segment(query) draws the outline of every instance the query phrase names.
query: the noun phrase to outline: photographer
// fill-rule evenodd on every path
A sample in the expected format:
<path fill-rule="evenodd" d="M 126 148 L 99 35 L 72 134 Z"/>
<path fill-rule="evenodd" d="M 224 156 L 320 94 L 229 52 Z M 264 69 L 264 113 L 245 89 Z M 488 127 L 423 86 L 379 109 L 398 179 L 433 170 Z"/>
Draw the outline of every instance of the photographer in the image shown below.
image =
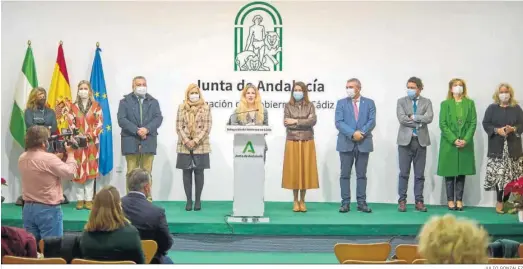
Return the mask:
<path fill-rule="evenodd" d="M 61 207 L 60 205 L 63 195 L 61 180 L 71 180 L 76 170 L 76 162 L 73 156 L 74 151 L 69 144 L 64 146 L 68 157 L 66 161 L 64 162 L 54 154 L 47 152 L 49 135 L 48 129 L 43 126 L 34 125 L 28 129 L 25 137 L 26 151 L 20 156 L 18 164 L 21 176 L 22 190 L 22 196 L 25 203 L 23 210 L 23 222 L 24 228 L 35 236 L 37 242 L 42 238 L 54 236 L 63 237 L 63 220 Z"/>
<path fill-rule="evenodd" d="M 77 210 L 86 209 L 91 210 L 94 193 L 94 182 L 99 174 L 98 166 L 99 156 L 99 139 L 98 137 L 102 130 L 103 126 L 103 119 L 102 110 L 100 106 L 94 99 L 90 83 L 85 80 L 81 80 L 78 85 L 77 97 L 74 104 L 67 103 L 62 114 L 66 116 L 69 126 L 73 130 L 74 138 L 78 143 L 78 148 L 74 150 L 74 157 L 77 161 L 78 165 L 73 181 L 75 186 L 77 202 L 76 207 Z"/>
<path fill-rule="evenodd" d="M 42 87 L 35 87 L 31 92 L 28 98 L 24 115 L 25 124 L 27 129 L 31 127 L 36 125 L 45 127 L 49 130 L 51 134 L 57 134 L 57 123 L 55 111 L 46 105 L 46 90 Z M 17 200 L 15 204 L 22 206 L 23 202 L 21 195 Z M 68 203 L 67 197 L 63 196 L 62 204 Z M 53 152 L 53 148 L 49 146 L 47 149 L 48 152 Z"/>

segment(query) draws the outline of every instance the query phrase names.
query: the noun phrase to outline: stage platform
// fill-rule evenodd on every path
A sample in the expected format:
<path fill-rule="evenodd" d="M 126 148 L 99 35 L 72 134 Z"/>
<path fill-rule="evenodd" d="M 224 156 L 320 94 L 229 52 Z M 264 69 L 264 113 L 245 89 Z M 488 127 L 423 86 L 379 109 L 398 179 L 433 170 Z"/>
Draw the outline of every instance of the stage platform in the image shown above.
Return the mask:
<path fill-rule="evenodd" d="M 329 236 L 415 236 L 423 224 L 433 215 L 441 215 L 449 213 L 476 220 L 486 228 L 491 236 L 522 236 L 523 226 L 518 221 L 517 215 L 499 215 L 495 213 L 494 208 L 466 207 L 464 211 L 460 212 L 449 211 L 445 206 L 428 206 L 428 213 L 414 211 L 413 205 L 408 205 L 408 212 L 403 213 L 397 212 L 397 204 L 368 204 L 374 210 L 370 215 L 356 211 L 356 206 L 352 205 L 351 212 L 343 214 L 338 212 L 339 204 L 335 203 L 307 203 L 308 213 L 292 213 L 292 202 L 266 202 L 266 214 L 270 219 L 269 223 L 246 224 L 242 223 L 227 223 L 226 220 L 232 209 L 232 202 L 202 202 L 202 211 L 184 211 L 185 202 L 170 202 L 154 201 L 156 205 L 165 208 L 170 231 L 174 234 L 228 234 L 270 236 L 281 236 L 286 235 L 301 236 L 312 236 L 316 235 Z M 89 211 L 74 209 L 75 203 L 63 206 L 64 218 L 64 231 L 81 231 L 88 217 Z M 1 207 L 1 215 L 2 225 L 22 227 L 21 206 L 3 203 Z"/>

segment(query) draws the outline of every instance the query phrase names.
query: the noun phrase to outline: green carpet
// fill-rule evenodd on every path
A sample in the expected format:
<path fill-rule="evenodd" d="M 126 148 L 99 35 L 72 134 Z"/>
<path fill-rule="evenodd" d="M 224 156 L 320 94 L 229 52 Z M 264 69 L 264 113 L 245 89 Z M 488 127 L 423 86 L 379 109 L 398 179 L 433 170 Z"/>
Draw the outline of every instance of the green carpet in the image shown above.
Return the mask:
<path fill-rule="evenodd" d="M 475 220 L 484 226 L 492 236 L 521 234 L 522 227 L 518 220 L 517 215 L 499 215 L 495 213 L 494 208 L 467 207 L 461 212 L 448 211 L 446 206 L 428 206 L 429 213 L 415 212 L 410 204 L 407 212 L 403 213 L 398 212 L 396 204 L 368 204 L 373 209 L 373 213 L 367 214 L 356 211 L 356 206 L 352 206 L 352 211 L 346 214 L 338 213 L 338 203 L 308 203 L 308 213 L 292 213 L 292 203 L 286 202 L 266 202 L 266 216 L 270 217 L 270 223 L 244 224 L 240 223 L 228 224 L 225 221 L 232 208 L 232 202 L 228 201 L 220 202 L 203 202 L 201 211 L 194 211 L 186 212 L 184 208 L 185 202 L 153 202 L 159 206 L 165 208 L 170 231 L 174 233 L 193 234 L 232 234 L 253 235 L 352 235 L 365 236 L 416 235 L 422 225 L 433 215 L 441 215 L 449 213 Z M 63 206 L 64 231 L 81 231 L 88 217 L 89 211 L 85 210 L 77 211 L 73 203 Z M 2 224 L 22 227 L 21 207 L 10 204 L 2 204 Z"/>
<path fill-rule="evenodd" d="M 178 251 L 171 251 L 167 255 L 177 264 L 337 264 L 339 263 L 334 253 L 293 253 L 271 252 L 200 252 Z"/>

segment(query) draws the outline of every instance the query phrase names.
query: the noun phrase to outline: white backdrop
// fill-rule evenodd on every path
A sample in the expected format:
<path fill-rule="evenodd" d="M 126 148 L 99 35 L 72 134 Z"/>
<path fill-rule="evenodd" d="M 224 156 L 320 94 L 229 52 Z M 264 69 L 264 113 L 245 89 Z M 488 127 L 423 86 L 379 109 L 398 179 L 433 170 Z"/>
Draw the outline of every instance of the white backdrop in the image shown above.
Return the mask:
<path fill-rule="evenodd" d="M 2 2 L 2 80 L 1 175 L 9 180 L 9 185 L 2 190 L 9 203 L 21 194 L 16 161 L 21 151 L 15 147 L 8 128 L 14 89 L 22 63 L 28 38 L 32 41 L 40 85 L 47 89 L 50 84 L 59 41 L 63 40 L 68 71 L 74 98 L 77 82 L 90 77 L 96 42 L 100 42 L 113 123 L 114 169 L 111 175 L 98 182 L 112 184 L 124 191 L 125 160 L 120 153 L 120 139 L 116 116 L 119 99 L 130 91 L 132 76 L 141 75 L 147 76 L 149 93 L 158 98 L 165 119 L 159 131 L 159 144 L 153 170 L 153 197 L 157 200 L 184 200 L 181 171 L 175 169 L 176 153 L 175 117 L 177 107 L 188 84 L 199 80 L 210 82 L 223 80 L 235 83 L 242 80 L 270 82 L 300 80 L 324 84 L 324 92 L 311 92 L 310 99 L 333 102 L 344 96 L 345 80 L 357 76 L 363 83 L 363 95 L 375 100 L 377 107 L 377 126 L 374 132 L 375 152 L 370 155 L 367 194 L 369 202 L 397 202 L 397 152 L 396 139 L 398 124 L 395 114 L 396 100 L 405 94 L 405 82 L 411 76 L 421 77 L 425 85 L 424 96 L 432 99 L 435 113 L 434 123 L 429 126 L 432 144 L 428 151 L 424 194 L 427 204 L 442 204 L 446 200 L 441 178 L 436 175 L 440 134 L 438 126 L 439 104 L 446 95 L 448 81 L 455 76 L 464 78 L 478 109 L 478 129 L 475 136 L 477 175 L 466 179 L 465 205 L 493 206 L 495 195 L 482 189 L 486 158 L 486 136 L 480 125 L 485 109 L 491 102 L 492 93 L 498 83 L 505 81 L 515 86 L 517 97 L 523 96 L 523 22 L 523 2 L 426 2 L 272 2 L 283 18 L 283 72 L 237 72 L 233 70 L 234 46 L 234 18 L 245 2 Z M 207 169 L 203 200 L 232 200 L 232 137 L 224 133 L 224 126 L 233 108 L 213 108 L 211 170 Z M 318 123 L 315 128 L 320 185 L 320 189 L 308 192 L 308 201 L 339 201 L 339 157 L 335 150 L 336 134 L 333 109 L 318 109 Z M 291 201 L 292 192 L 281 189 L 281 179 L 285 134 L 282 120 L 283 108 L 269 108 L 269 118 L 275 132 L 267 138 L 269 148 L 266 169 L 265 198 L 270 201 Z M 239 97 L 239 91 L 205 91 L 207 101 L 227 100 L 235 102 Z M 283 102 L 289 99 L 289 92 L 262 92 L 262 98 L 268 101 Z M 409 187 L 409 202 L 413 202 L 412 181 Z M 71 185 L 66 183 L 66 193 L 71 192 Z"/>

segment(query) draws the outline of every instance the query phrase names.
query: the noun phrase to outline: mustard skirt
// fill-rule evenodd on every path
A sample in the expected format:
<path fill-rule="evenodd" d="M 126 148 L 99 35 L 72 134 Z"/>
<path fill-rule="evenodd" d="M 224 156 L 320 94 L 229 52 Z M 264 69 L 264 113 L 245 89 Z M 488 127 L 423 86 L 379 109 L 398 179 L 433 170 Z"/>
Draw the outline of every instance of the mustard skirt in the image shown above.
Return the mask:
<path fill-rule="evenodd" d="M 286 140 L 284 158 L 283 169 L 282 188 L 294 190 L 315 189 L 319 188 L 316 153 L 314 140 L 302 141 L 296 141 Z"/>

